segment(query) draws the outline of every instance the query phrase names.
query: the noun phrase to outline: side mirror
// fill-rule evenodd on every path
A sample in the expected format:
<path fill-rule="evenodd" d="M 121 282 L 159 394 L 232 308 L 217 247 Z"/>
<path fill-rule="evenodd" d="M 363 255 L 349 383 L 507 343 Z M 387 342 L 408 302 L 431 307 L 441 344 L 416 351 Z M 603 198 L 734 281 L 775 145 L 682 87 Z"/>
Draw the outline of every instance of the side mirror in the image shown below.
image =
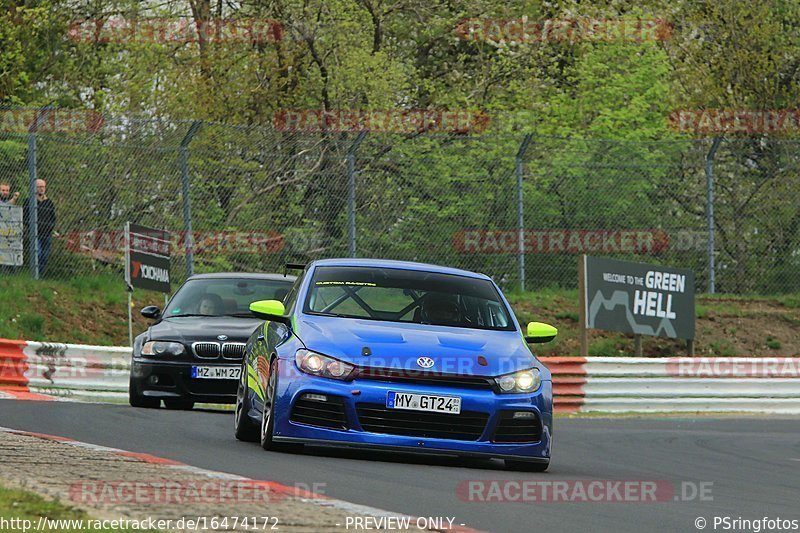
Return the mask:
<path fill-rule="evenodd" d="M 161 309 L 156 306 L 148 306 L 141 309 L 141 315 L 146 318 L 155 320 L 161 317 Z"/>
<path fill-rule="evenodd" d="M 252 302 L 249 307 L 250 311 L 258 317 L 265 320 L 276 321 L 284 323 L 288 323 L 289 319 L 285 314 L 285 308 L 282 302 L 278 300 L 262 300 L 260 301 Z"/>
<path fill-rule="evenodd" d="M 530 343 L 545 343 L 553 340 L 557 336 L 558 330 L 553 326 L 539 322 L 530 322 L 527 326 L 527 333 L 525 336 L 525 340 Z"/>

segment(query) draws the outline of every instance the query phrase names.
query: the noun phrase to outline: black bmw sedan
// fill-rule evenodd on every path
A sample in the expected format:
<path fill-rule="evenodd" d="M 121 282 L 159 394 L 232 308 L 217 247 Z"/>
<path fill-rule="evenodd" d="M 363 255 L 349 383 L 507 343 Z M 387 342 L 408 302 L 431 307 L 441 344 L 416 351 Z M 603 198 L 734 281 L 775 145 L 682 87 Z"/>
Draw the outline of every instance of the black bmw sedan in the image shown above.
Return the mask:
<path fill-rule="evenodd" d="M 162 400 L 167 409 L 191 409 L 196 402 L 221 403 L 234 403 L 246 342 L 253 331 L 263 321 L 255 317 L 249 310 L 249 303 L 260 300 L 283 300 L 292 287 L 296 277 L 277 274 L 217 273 L 192 276 L 178 289 L 163 311 L 155 306 L 142 308 L 142 316 L 156 320 L 145 332 L 137 336 L 134 341 L 129 392 L 129 404 L 135 407 L 157 408 Z"/>

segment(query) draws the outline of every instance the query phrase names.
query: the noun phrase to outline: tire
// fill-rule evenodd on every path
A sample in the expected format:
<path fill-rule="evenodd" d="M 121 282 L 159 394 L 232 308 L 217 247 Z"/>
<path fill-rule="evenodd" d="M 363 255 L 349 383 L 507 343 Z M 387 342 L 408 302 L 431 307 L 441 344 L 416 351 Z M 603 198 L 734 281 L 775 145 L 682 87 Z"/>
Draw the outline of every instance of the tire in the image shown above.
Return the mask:
<path fill-rule="evenodd" d="M 243 361 L 241 376 L 237 390 L 237 397 L 235 407 L 234 434 L 237 440 L 248 442 L 259 442 L 259 427 L 253 423 L 248 414 L 251 407 L 249 396 L 249 388 L 247 384 L 247 360 Z"/>
<path fill-rule="evenodd" d="M 182 398 L 166 398 L 163 400 L 166 408 L 170 410 L 191 410 L 194 406 L 194 401 L 189 400 Z"/>
<path fill-rule="evenodd" d="M 129 403 L 132 407 L 141 408 L 160 408 L 160 399 L 156 398 L 149 398 L 144 396 L 139 393 L 132 377 L 129 381 Z"/>
<path fill-rule="evenodd" d="M 278 381 L 278 360 L 276 356 L 270 363 L 270 372 L 267 385 L 265 392 L 264 405 L 262 409 L 260 436 L 259 440 L 262 448 L 268 451 L 299 451 L 303 449 L 303 444 L 277 443 L 273 441 L 274 427 L 274 402 Z"/>
<path fill-rule="evenodd" d="M 277 378 L 278 360 L 275 358 L 270 362 L 269 373 L 262 410 L 260 433 L 260 443 L 262 448 L 267 451 L 277 449 L 272 439 L 274 431 L 274 417 L 272 414 L 275 395 L 277 388 Z"/>
<path fill-rule="evenodd" d="M 545 472 L 549 466 L 549 461 L 545 463 L 505 459 L 505 464 L 506 468 L 511 470 L 531 472 Z"/>

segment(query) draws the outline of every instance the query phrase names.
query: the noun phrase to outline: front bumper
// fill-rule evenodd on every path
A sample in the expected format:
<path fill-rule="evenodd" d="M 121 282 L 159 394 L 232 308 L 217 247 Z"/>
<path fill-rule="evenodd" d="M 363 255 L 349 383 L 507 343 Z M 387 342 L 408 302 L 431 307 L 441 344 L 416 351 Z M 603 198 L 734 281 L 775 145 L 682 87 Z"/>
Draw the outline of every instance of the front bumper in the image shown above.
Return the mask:
<path fill-rule="evenodd" d="M 134 358 L 132 363 L 131 376 L 131 384 L 136 387 L 141 395 L 151 398 L 179 398 L 206 403 L 235 403 L 238 380 L 198 379 L 191 377 L 192 366 L 241 366 L 241 361 L 230 360 L 223 362 L 215 362 L 155 361 L 143 358 Z"/>
<path fill-rule="evenodd" d="M 392 450 L 410 453 L 507 458 L 537 462 L 549 462 L 552 436 L 552 383 L 544 380 L 538 391 L 527 394 L 497 394 L 491 390 L 459 388 L 427 384 L 394 383 L 369 379 L 357 379 L 349 383 L 302 374 L 296 369 L 294 361 L 280 359 L 279 376 L 292 376 L 279 379 L 276 399 L 274 441 L 301 442 L 324 445 Z M 388 434 L 364 430 L 358 407 L 385 405 L 388 391 L 420 393 L 462 397 L 462 413 L 485 414 L 487 418 L 483 429 L 474 441 L 424 436 L 422 430 L 416 435 Z M 315 426 L 291 420 L 296 402 L 307 394 L 319 394 L 332 397 L 343 405 L 346 428 L 335 429 Z M 500 422 L 511 413 L 522 411 L 534 413 L 540 425 L 539 439 L 531 442 L 504 443 L 495 442 Z M 452 418 L 454 427 L 458 427 L 460 415 L 441 415 Z"/>

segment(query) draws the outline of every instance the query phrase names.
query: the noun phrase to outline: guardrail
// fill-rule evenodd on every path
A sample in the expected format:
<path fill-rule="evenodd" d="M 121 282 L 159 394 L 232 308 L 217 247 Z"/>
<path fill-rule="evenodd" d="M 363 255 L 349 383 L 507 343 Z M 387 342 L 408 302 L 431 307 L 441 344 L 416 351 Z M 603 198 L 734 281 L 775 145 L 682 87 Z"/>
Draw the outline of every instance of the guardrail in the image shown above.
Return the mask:
<path fill-rule="evenodd" d="M 556 412 L 757 412 L 800 414 L 800 358 L 709 358 L 543 357 L 542 361 L 552 371 Z M 19 341 L 0 339 L 0 396 L 41 399 L 93 399 L 99 401 L 126 401 L 127 395 L 131 350 L 127 347 L 110 347 Z"/>
<path fill-rule="evenodd" d="M 131 350 L 127 347 L 116 347 L 37 342 L 0 339 L 0 396 L 34 399 L 95 399 L 99 401 L 127 400 Z"/>
<path fill-rule="evenodd" d="M 556 412 L 762 412 L 792 414 L 800 414 L 800 358 L 705 358 L 699 357 L 661 358 L 595 357 L 542 357 L 553 375 Z"/>

